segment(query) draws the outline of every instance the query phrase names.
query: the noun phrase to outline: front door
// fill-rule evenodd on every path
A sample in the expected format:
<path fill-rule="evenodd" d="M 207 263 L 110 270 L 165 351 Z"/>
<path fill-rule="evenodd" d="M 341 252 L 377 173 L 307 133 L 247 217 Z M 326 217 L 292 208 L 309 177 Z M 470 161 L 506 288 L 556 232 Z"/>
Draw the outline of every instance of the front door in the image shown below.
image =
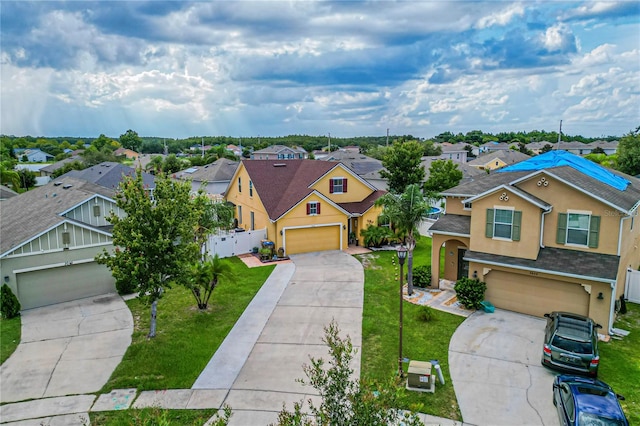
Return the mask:
<path fill-rule="evenodd" d="M 464 277 L 468 277 L 469 267 L 469 262 L 463 259 L 467 248 L 458 248 L 458 268 L 457 279 L 460 279 Z"/>

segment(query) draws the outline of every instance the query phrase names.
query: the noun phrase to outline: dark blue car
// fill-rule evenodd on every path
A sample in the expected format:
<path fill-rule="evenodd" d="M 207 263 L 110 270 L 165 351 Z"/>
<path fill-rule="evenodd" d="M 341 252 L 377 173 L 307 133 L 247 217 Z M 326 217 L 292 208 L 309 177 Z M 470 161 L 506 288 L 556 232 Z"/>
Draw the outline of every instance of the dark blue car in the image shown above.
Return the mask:
<path fill-rule="evenodd" d="M 556 407 L 561 425 L 598 426 L 628 426 L 629 424 L 618 401 L 625 398 L 615 393 L 609 385 L 597 379 L 571 375 L 561 375 L 554 378 L 553 389 L 553 402 Z"/>

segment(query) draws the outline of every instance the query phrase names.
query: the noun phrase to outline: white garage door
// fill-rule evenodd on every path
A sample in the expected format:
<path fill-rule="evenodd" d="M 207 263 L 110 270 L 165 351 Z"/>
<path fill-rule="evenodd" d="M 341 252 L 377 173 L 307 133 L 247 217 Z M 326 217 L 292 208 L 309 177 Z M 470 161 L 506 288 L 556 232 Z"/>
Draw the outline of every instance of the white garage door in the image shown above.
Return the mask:
<path fill-rule="evenodd" d="M 484 280 L 487 285 L 485 296 L 495 307 L 541 317 L 547 312 L 558 311 L 566 311 L 588 316 L 589 306 L 589 295 L 580 284 L 570 283 L 523 275 L 511 274 L 501 271 L 492 270 L 485 276 Z"/>
<path fill-rule="evenodd" d="M 308 228 L 292 229 L 286 230 L 285 235 L 286 253 L 287 255 L 299 253 L 313 252 L 331 250 L 340 250 L 340 237 L 341 227 L 336 225 L 327 226 Z"/>
<path fill-rule="evenodd" d="M 17 274 L 18 297 L 23 310 L 97 295 L 115 291 L 115 282 L 109 270 L 103 265 L 99 265 L 94 262 L 85 263 Z"/>

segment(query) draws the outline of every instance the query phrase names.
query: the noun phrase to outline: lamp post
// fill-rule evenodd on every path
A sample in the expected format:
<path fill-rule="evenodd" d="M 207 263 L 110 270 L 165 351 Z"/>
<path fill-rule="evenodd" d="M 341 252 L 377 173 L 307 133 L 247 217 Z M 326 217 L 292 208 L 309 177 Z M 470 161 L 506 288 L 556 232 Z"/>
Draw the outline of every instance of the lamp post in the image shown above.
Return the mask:
<path fill-rule="evenodd" d="M 399 348 L 398 367 L 398 371 L 399 377 L 403 378 L 403 358 L 402 354 L 403 332 L 403 267 L 408 251 L 406 247 L 400 246 L 397 250 L 397 255 L 400 266 L 400 294 L 399 292 L 400 300 L 399 323 Z"/>

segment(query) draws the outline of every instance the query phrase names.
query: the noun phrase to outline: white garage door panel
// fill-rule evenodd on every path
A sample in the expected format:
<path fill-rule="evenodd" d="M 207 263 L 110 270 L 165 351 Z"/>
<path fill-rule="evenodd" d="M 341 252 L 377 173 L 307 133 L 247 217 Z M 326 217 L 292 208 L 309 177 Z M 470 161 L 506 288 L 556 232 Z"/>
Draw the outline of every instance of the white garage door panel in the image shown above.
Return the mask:
<path fill-rule="evenodd" d="M 114 280 L 109 270 L 102 265 L 92 262 L 81 264 L 17 274 L 18 297 L 23 309 L 28 309 L 97 295 L 115 291 Z"/>
<path fill-rule="evenodd" d="M 332 226 L 327 226 L 310 228 L 292 229 L 286 231 L 286 251 L 288 255 L 291 254 L 311 252 L 331 250 L 340 250 L 340 226 Z"/>
<path fill-rule="evenodd" d="M 558 311 L 566 311 L 588 316 L 589 304 L 589 295 L 580 284 L 562 282 L 540 278 L 524 276 L 519 280 L 519 275 L 494 270 L 489 272 L 485 277 L 487 288 L 485 296 L 495 307 L 541 317 L 547 312 Z"/>

